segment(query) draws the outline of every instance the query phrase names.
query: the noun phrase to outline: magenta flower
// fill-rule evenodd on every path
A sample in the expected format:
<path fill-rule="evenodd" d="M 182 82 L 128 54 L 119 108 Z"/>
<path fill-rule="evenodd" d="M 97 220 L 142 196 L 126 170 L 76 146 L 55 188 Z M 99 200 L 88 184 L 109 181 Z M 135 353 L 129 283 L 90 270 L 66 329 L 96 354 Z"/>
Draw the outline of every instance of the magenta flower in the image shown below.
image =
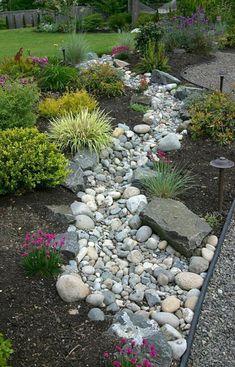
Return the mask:
<path fill-rule="evenodd" d="M 104 352 L 103 355 L 104 358 L 107 359 L 109 358 L 110 354 L 108 352 Z"/>
<path fill-rule="evenodd" d="M 122 365 L 123 364 L 119 361 L 115 361 L 111 364 L 115 367 L 121 367 Z"/>
<path fill-rule="evenodd" d="M 127 343 L 127 339 L 125 338 L 121 338 L 120 343 L 122 344 L 126 344 Z"/>

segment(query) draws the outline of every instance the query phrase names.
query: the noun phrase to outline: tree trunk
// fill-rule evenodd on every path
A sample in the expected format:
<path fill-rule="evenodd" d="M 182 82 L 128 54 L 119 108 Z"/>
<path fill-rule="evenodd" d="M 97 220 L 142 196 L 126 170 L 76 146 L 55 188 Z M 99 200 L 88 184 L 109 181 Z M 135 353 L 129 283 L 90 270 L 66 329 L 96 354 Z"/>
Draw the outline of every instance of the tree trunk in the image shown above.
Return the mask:
<path fill-rule="evenodd" d="M 132 15 L 132 23 L 135 23 L 139 15 L 140 9 L 140 7 L 139 0 L 133 0 L 131 1 Z"/>

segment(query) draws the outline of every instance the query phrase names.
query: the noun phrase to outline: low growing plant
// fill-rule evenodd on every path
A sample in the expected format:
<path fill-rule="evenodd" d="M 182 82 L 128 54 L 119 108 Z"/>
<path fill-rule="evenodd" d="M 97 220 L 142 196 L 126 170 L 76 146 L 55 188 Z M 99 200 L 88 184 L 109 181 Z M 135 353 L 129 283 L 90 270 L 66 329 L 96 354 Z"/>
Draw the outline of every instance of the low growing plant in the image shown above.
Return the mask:
<path fill-rule="evenodd" d="M 87 60 L 87 56 L 89 51 L 89 47 L 86 41 L 82 35 L 72 34 L 74 35 L 71 35 L 66 44 L 62 45 L 65 50 L 65 55 L 66 63 L 70 64 L 74 66 Z"/>
<path fill-rule="evenodd" d="M 193 179 L 191 175 L 187 172 L 180 168 L 164 161 L 165 160 L 161 160 L 157 162 L 153 162 L 153 168 L 156 173 L 155 176 L 144 177 L 141 181 L 142 185 L 146 189 L 147 193 L 150 197 L 154 197 L 154 196 L 162 198 L 174 198 L 183 193 L 192 187 Z"/>
<path fill-rule="evenodd" d="M 208 213 L 205 215 L 205 219 L 206 221 L 212 228 L 217 227 L 222 218 L 221 219 L 221 215 L 218 213 Z"/>
<path fill-rule="evenodd" d="M 10 340 L 9 339 L 5 339 L 2 333 L 0 333 L 0 366 L 3 367 L 11 367 L 8 365 L 8 361 L 10 357 L 10 356 L 13 352 L 12 344 Z"/>
<path fill-rule="evenodd" d="M 49 65 L 43 69 L 39 76 L 38 83 L 39 87 L 43 90 L 47 91 L 62 92 L 66 90 L 76 89 L 77 88 L 78 80 L 78 73 L 76 69 L 68 66 L 54 65 Z"/>
<path fill-rule="evenodd" d="M 108 64 L 102 64 L 100 65 L 96 65 L 92 66 L 87 69 L 81 69 L 79 73 L 79 83 L 80 89 L 86 89 L 90 93 L 99 96 L 103 96 L 112 97 L 119 96 L 124 94 L 124 85 L 121 79 L 120 72 Z"/>
<path fill-rule="evenodd" d="M 42 276 L 50 276 L 59 273 L 62 262 L 62 257 L 59 251 L 64 244 L 64 240 L 59 241 L 55 241 L 56 235 L 48 233 L 44 233 L 40 230 L 35 233 L 30 233 L 26 234 L 25 240 L 22 246 L 21 257 L 22 255 L 22 265 L 27 274 L 33 276 L 37 275 Z"/>
<path fill-rule="evenodd" d="M 68 163 L 64 156 L 58 150 L 55 144 L 51 143 L 46 135 L 40 132 L 35 128 L 16 128 L 14 129 L 8 129 L 0 132 L 0 194 L 15 193 L 34 189 L 40 187 L 53 187 L 63 182 L 68 173 L 67 167 Z"/>
<path fill-rule="evenodd" d="M 0 74 L 8 75 L 9 76 L 14 79 L 27 77 L 31 77 L 35 75 L 39 69 L 39 65 L 35 63 L 32 62 L 32 58 L 28 57 L 21 57 L 19 61 L 17 63 L 13 57 L 9 57 L 3 59 L 0 64 Z"/>
<path fill-rule="evenodd" d="M 98 107 L 98 102 L 91 96 L 85 91 L 81 91 L 71 92 L 66 93 L 61 97 L 57 99 L 53 98 L 47 98 L 39 104 L 38 110 L 41 116 L 49 118 L 59 116 L 65 115 L 66 113 L 70 113 L 74 114 L 78 113 L 85 108 L 91 111 Z"/>
<path fill-rule="evenodd" d="M 203 137 L 207 138 L 211 138 L 218 142 L 222 145 L 228 144 L 233 142 L 235 138 L 235 131 L 234 127 L 235 117 L 235 103 L 233 99 L 226 95 L 222 93 L 217 92 L 213 92 L 196 99 L 189 108 L 189 111 L 192 117 L 192 121 L 190 126 L 190 130 L 194 139 Z"/>
<path fill-rule="evenodd" d="M 85 148 L 99 152 L 103 148 L 109 145 L 111 141 L 111 118 L 102 111 L 96 110 L 90 112 L 86 109 L 75 115 L 71 113 L 64 116 L 53 119 L 50 124 L 49 131 L 49 135 L 52 141 L 55 141 L 58 146 L 63 150 L 68 150 L 74 153 Z"/>
<path fill-rule="evenodd" d="M 34 111 L 34 107 L 37 102 L 39 98 L 39 93 L 37 89 L 34 85 L 28 84 L 25 85 L 21 83 L 17 82 L 12 82 L 2 80 L 3 85 L 0 88 L 0 129 L 7 129 L 17 127 L 29 127 L 33 126 L 36 122 L 36 115 Z"/>
<path fill-rule="evenodd" d="M 163 35 L 163 31 L 159 24 L 152 22 L 150 22 L 145 25 L 141 27 L 140 26 L 140 30 L 137 34 L 135 40 L 135 46 L 136 50 L 138 50 L 143 57 L 145 54 L 149 44 L 153 43 L 156 48 Z"/>
<path fill-rule="evenodd" d="M 146 112 L 148 109 L 148 107 L 138 103 L 132 103 L 130 106 L 133 111 L 142 113 L 146 113 Z"/>

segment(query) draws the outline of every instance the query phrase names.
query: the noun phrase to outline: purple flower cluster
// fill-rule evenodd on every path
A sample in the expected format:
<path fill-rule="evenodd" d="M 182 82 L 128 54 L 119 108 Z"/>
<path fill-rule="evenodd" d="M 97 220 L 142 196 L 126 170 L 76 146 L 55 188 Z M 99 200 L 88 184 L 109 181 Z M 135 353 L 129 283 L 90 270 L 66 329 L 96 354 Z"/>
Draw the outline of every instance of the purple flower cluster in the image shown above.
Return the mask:
<path fill-rule="evenodd" d="M 0 87 L 4 88 L 7 82 L 11 83 L 10 82 L 9 77 L 5 75 L 0 75 Z M 25 78 L 20 78 L 22 79 L 18 79 L 18 82 L 23 86 L 24 86 L 30 83 L 30 80 L 29 80 Z"/>
<path fill-rule="evenodd" d="M 33 56 L 31 59 L 33 64 L 36 64 L 41 66 L 49 64 L 48 63 L 48 57 L 41 57 Z"/>
<path fill-rule="evenodd" d="M 8 77 L 4 75 L 0 75 L 0 86 L 3 87 L 4 87 L 6 82 L 8 79 Z"/>
<path fill-rule="evenodd" d="M 194 26 L 208 25 L 208 20 L 206 16 L 203 8 L 198 8 L 196 12 L 191 16 L 177 16 L 173 18 L 174 23 L 181 29 L 185 29 Z"/>
<path fill-rule="evenodd" d="M 126 53 L 129 52 L 129 47 L 127 46 L 118 46 L 113 48 L 112 49 L 112 56 L 117 55 L 122 53 Z"/>

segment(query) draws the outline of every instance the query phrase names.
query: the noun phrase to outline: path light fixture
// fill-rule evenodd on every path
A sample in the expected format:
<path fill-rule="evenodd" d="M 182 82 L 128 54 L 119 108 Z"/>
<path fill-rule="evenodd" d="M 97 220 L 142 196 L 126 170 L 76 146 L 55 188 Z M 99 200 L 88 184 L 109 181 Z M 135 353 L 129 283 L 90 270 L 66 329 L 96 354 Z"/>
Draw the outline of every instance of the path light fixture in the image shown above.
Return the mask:
<path fill-rule="evenodd" d="M 221 94 L 223 91 L 224 77 L 225 77 L 224 73 L 225 75 L 224 71 L 221 70 L 219 74 L 220 76 L 220 90 Z"/>
<path fill-rule="evenodd" d="M 220 157 L 220 158 L 214 160 L 210 162 L 210 165 L 215 168 L 218 168 L 219 170 L 219 185 L 218 189 L 219 199 L 219 210 L 221 213 L 222 209 L 223 201 L 224 183 L 224 177 L 225 169 L 228 169 L 233 167 L 235 163 L 229 160 L 224 157 Z"/>
<path fill-rule="evenodd" d="M 63 56 L 63 64 L 67 63 L 66 62 L 66 57 L 65 48 L 61 48 L 61 49 Z"/>

